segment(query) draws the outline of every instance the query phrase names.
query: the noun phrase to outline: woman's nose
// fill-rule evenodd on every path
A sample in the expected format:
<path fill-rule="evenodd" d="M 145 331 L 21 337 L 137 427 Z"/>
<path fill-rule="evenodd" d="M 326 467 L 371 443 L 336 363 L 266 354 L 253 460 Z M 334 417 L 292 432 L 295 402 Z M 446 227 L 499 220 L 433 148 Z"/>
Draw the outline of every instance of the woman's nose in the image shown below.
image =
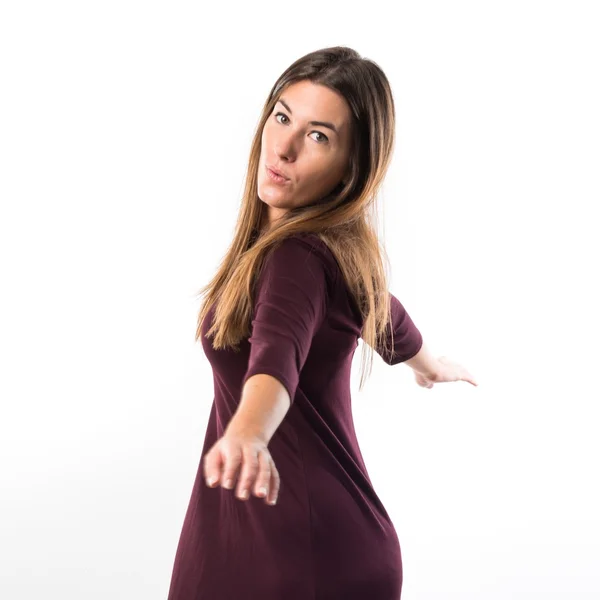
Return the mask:
<path fill-rule="evenodd" d="M 296 155 L 297 151 L 296 145 L 297 141 L 294 135 L 286 133 L 281 133 L 274 142 L 274 150 L 278 157 L 281 159 L 293 160 Z"/>

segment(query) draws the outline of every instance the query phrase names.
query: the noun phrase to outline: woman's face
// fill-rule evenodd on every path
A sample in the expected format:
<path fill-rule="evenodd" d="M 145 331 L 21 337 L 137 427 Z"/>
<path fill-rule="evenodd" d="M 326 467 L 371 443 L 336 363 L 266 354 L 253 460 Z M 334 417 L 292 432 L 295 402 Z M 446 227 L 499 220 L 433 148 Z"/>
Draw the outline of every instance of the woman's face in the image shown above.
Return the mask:
<path fill-rule="evenodd" d="M 303 80 L 290 85 L 284 90 L 264 126 L 262 134 L 262 143 L 257 182 L 259 199 L 268 205 L 268 226 L 292 208 L 311 204 L 329 193 L 345 177 L 349 164 L 351 111 L 345 99 L 328 87 Z M 269 167 L 283 173 L 285 181 L 274 179 L 269 173 Z"/>

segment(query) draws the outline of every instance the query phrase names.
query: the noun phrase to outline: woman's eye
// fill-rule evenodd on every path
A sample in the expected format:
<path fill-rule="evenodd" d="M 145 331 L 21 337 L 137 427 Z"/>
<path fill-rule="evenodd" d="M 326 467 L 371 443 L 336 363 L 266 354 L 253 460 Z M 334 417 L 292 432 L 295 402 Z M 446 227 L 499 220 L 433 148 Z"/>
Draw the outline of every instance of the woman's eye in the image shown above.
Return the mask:
<path fill-rule="evenodd" d="M 318 131 L 315 131 L 310 133 L 315 133 L 322 137 L 319 139 L 315 140 L 320 143 L 324 143 L 328 141 L 328 137 L 324 134 Z M 283 121 L 279 121 L 278 118 L 280 116 L 284 117 L 287 121 L 288 117 L 283 113 L 279 112 L 275 114 L 275 118 L 280 124 Z"/>
<path fill-rule="evenodd" d="M 328 140 L 327 136 L 318 131 L 315 131 L 311 133 L 315 133 L 322 137 L 322 143 L 324 143 L 328 141 Z M 318 141 L 320 140 L 315 140 Z"/>

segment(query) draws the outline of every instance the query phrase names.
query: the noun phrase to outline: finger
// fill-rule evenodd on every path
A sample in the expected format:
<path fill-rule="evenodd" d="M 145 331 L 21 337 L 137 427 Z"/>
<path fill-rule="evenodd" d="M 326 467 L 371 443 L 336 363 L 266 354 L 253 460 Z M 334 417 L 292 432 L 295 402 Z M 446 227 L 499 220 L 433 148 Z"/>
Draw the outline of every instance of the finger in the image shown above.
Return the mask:
<path fill-rule="evenodd" d="M 271 460 L 271 477 L 269 487 L 269 493 L 266 502 L 271 505 L 275 505 L 278 499 L 279 494 L 280 490 L 280 478 L 279 473 L 272 459 Z"/>
<path fill-rule="evenodd" d="M 236 496 L 242 500 L 247 500 L 259 470 L 258 451 L 255 446 L 244 447 L 243 454 L 243 463 L 241 471 Z"/>
<path fill-rule="evenodd" d="M 475 386 L 479 386 L 478 385 L 474 378 L 469 372 L 465 370 L 462 379 L 465 381 L 470 383 Z"/>
<path fill-rule="evenodd" d="M 468 376 L 468 381 L 474 385 L 474 386 L 478 386 L 478 384 L 474 377 L 469 373 Z"/>
<path fill-rule="evenodd" d="M 243 462 L 242 452 L 240 448 L 233 450 L 225 451 L 225 464 L 222 479 L 222 484 L 225 489 L 233 489 L 236 482 L 239 467 Z"/>
<path fill-rule="evenodd" d="M 264 450 L 259 453 L 259 470 L 253 492 L 255 496 L 265 498 L 268 494 L 271 477 L 271 462 L 267 451 Z"/>
<path fill-rule="evenodd" d="M 222 454 L 218 449 L 211 449 L 206 455 L 203 462 L 204 474 L 208 487 L 216 487 L 219 483 L 221 473 L 224 462 Z"/>

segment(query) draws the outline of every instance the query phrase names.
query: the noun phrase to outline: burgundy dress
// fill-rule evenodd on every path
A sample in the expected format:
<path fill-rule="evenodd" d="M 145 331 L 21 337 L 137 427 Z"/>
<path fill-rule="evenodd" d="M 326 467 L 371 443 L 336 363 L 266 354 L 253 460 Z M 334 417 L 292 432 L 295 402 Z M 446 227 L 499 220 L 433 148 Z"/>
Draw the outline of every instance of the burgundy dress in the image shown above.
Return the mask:
<path fill-rule="evenodd" d="M 214 350 L 205 336 L 212 311 L 203 323 L 202 346 L 214 372 L 214 396 L 198 470 L 176 552 L 168 600 L 400 600 L 402 581 L 402 562 L 398 538 L 392 522 L 371 484 L 358 443 L 352 418 L 350 381 L 351 365 L 363 324 L 333 255 L 317 235 L 304 233 L 285 239 L 267 259 L 257 282 L 251 336 L 240 344 L 240 351 Z M 234 490 L 207 487 L 203 471 L 203 457 L 219 438 L 236 410 L 245 380 L 260 372 L 279 378 L 292 399 L 291 407 L 267 446 L 281 477 L 278 504 L 271 506 L 251 493 L 248 500 L 238 500 Z M 379 355 L 392 366 L 413 357 L 423 345 L 421 334 L 397 298 L 391 295 L 394 336 L 394 356 Z"/>

